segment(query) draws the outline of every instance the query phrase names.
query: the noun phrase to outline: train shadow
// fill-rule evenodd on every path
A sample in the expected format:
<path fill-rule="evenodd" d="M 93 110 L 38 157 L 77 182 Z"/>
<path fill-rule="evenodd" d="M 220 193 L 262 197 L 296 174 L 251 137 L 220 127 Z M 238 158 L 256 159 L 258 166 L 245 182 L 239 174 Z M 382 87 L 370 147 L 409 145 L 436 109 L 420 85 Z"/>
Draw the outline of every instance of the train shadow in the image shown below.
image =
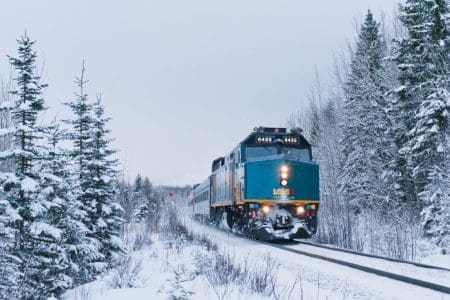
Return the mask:
<path fill-rule="evenodd" d="M 264 241 L 271 244 L 280 245 L 296 245 L 300 244 L 300 241 L 294 240 L 278 239 L 280 240 L 274 240 Z"/>

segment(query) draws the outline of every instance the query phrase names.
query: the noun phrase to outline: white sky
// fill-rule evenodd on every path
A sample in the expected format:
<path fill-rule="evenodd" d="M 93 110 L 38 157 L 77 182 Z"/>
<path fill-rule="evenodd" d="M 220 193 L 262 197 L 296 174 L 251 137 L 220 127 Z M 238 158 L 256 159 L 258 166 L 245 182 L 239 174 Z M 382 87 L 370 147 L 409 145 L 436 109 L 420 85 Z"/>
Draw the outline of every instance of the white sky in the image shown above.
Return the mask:
<path fill-rule="evenodd" d="M 97 91 L 102 93 L 108 115 L 112 117 L 111 130 L 131 178 L 139 172 L 150 177 L 156 184 L 174 184 L 181 185 L 203 181 L 209 173 L 211 160 L 228 152 L 256 126 L 281 126 L 290 114 L 305 105 L 315 66 L 323 73 L 328 71 L 332 53 L 344 45 L 345 39 L 353 37 L 355 20 L 360 20 L 369 7 L 378 15 L 381 9 L 390 14 L 398 0 L 327 0 L 305 1 L 234 0 L 218 1 L 206 0 L 114 1 L 0 0 L 0 76 L 5 77 L 9 71 L 6 55 L 15 55 L 17 38 L 26 30 L 37 42 L 36 46 L 41 62 L 45 61 L 45 79 L 50 84 L 45 94 L 47 103 L 52 108 L 46 115 L 62 117 L 67 113 L 60 103 L 72 98 L 75 87 L 73 78 L 80 73 L 81 60 L 85 58 L 91 100 Z"/>

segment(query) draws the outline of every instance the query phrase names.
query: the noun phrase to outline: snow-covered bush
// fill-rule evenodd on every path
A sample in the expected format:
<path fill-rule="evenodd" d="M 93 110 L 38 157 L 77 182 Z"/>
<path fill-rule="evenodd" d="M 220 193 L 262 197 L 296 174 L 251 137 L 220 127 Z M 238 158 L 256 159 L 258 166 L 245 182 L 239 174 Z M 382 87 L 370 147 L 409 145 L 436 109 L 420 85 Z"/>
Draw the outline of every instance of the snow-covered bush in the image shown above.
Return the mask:
<path fill-rule="evenodd" d="M 189 290 L 182 284 L 192 278 L 190 278 L 186 279 L 186 271 L 183 265 L 179 265 L 175 271 L 174 269 L 174 277 L 171 281 L 171 287 L 169 299 L 172 300 L 186 300 L 190 298 L 188 297 L 192 295 L 195 293 Z"/>
<path fill-rule="evenodd" d="M 242 278 L 242 274 L 240 266 L 236 264 L 234 258 L 229 254 L 223 254 L 218 251 L 214 251 L 210 261 L 207 266 L 206 270 L 204 270 L 204 274 L 208 280 L 212 285 L 228 285 L 233 282 L 236 282 L 237 280 Z"/>
<path fill-rule="evenodd" d="M 269 254 L 264 257 L 264 259 L 255 269 L 251 270 L 247 270 L 246 276 L 246 280 L 248 283 L 252 292 L 262 294 L 264 295 L 271 294 L 272 291 L 276 289 L 277 277 L 278 269 L 279 265 L 277 261 Z"/>
<path fill-rule="evenodd" d="M 150 232 L 144 228 L 145 229 L 141 231 L 136 234 L 134 239 L 133 246 L 133 251 L 138 251 L 142 249 L 143 247 L 150 246 L 152 243 L 150 236 Z"/>
<path fill-rule="evenodd" d="M 111 287 L 116 289 L 121 288 L 130 288 L 139 287 L 143 285 L 143 280 L 140 275 L 142 268 L 142 259 L 135 259 L 130 256 L 124 256 L 117 261 L 117 266 L 114 268 L 113 273 L 114 274 L 111 281 Z"/>
<path fill-rule="evenodd" d="M 352 231 L 353 243 L 357 251 L 365 252 L 404 260 L 417 261 L 417 245 L 421 237 L 421 229 L 418 223 L 418 217 L 405 208 L 402 212 L 394 211 L 390 213 L 386 212 L 372 211 L 364 211 L 360 214 L 356 216 L 353 222 Z"/>
<path fill-rule="evenodd" d="M 384 211 L 363 209 L 360 213 L 356 214 L 351 213 L 349 220 L 336 218 L 336 217 L 328 219 L 322 215 L 318 228 L 318 234 L 314 239 L 320 243 L 333 244 L 345 248 L 350 248 L 357 251 L 405 260 L 416 261 L 420 258 L 417 246 L 422 234 L 417 214 L 411 209 L 405 207 L 401 209 L 392 207 L 392 211 Z M 323 207 L 320 213 L 325 214 L 331 213 L 327 207 Z M 334 223 L 330 222 L 334 219 Z"/>
<path fill-rule="evenodd" d="M 92 298 L 91 295 L 92 294 L 90 288 L 83 285 L 76 289 L 76 290 L 74 294 L 74 299 L 77 300 L 89 300 Z"/>

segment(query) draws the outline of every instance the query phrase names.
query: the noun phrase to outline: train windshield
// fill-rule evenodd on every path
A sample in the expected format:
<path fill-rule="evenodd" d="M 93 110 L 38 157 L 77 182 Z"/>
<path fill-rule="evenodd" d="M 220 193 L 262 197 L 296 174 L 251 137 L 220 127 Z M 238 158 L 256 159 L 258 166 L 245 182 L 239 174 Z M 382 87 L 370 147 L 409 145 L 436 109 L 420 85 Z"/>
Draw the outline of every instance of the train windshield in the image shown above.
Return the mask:
<path fill-rule="evenodd" d="M 267 147 L 261 146 L 257 147 L 246 147 L 245 150 L 246 161 L 250 161 L 258 159 L 277 155 L 284 154 L 287 159 L 297 160 L 302 161 L 311 161 L 310 153 L 309 149 L 304 148 L 304 149 L 293 148 L 287 147 L 281 147 L 269 146 Z"/>
<path fill-rule="evenodd" d="M 309 161 L 311 160 L 310 153 L 309 149 L 301 149 L 295 148 L 281 147 L 281 153 L 286 155 L 286 158 L 294 160 L 305 161 Z"/>
<path fill-rule="evenodd" d="M 249 161 L 265 157 L 277 155 L 278 154 L 277 149 L 278 148 L 269 146 L 267 147 L 246 147 L 245 150 L 246 160 Z"/>

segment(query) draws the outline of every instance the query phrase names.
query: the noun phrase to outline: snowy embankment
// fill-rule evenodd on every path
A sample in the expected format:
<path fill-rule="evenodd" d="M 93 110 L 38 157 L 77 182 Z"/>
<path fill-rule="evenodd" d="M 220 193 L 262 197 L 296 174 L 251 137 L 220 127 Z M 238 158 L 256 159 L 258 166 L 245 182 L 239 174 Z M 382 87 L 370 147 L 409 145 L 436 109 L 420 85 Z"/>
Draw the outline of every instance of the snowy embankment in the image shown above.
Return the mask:
<path fill-rule="evenodd" d="M 369 299 L 450 299 L 450 295 L 446 295 L 438 292 L 397 281 L 321 260 L 292 253 L 261 244 L 256 241 L 249 240 L 224 231 L 209 227 L 187 219 L 188 228 L 194 232 L 206 236 L 217 244 L 220 251 L 226 252 L 238 259 L 244 260 L 248 257 L 259 258 L 260 263 L 268 255 L 274 258 L 279 266 L 278 271 L 278 278 L 285 278 L 287 282 L 293 278 L 302 278 L 303 293 L 310 297 L 322 299 Z M 434 274 L 432 279 L 424 277 L 430 281 L 434 278 L 444 285 L 450 285 L 446 278 L 437 278 Z M 405 266 L 400 266 L 397 271 L 407 275 L 418 270 L 411 270 L 411 273 L 406 273 Z M 391 266 L 390 271 L 397 267 Z M 426 277 L 426 271 L 421 275 Z"/>
<path fill-rule="evenodd" d="M 133 251 L 119 263 L 118 267 L 94 282 L 82 286 L 65 293 L 64 299 L 82 300 L 149 299 L 369 299 L 450 299 L 448 295 L 417 287 L 316 259 L 294 254 L 249 240 L 228 232 L 207 226 L 186 218 L 183 226 L 151 233 L 143 226 L 133 226 L 129 229 L 128 244 Z"/>
<path fill-rule="evenodd" d="M 234 299 L 259 299 L 260 297 L 252 297 L 248 294 L 242 294 L 238 287 L 232 285 L 228 286 L 229 293 L 219 286 L 215 287 L 211 274 L 202 274 L 202 271 L 209 272 L 205 267 L 214 260 L 213 254 L 206 246 L 198 243 L 181 239 L 170 241 L 157 234 L 150 235 L 152 241 L 150 245 L 144 246 L 141 250 L 133 252 L 131 256 L 131 267 L 123 265 L 112 271 L 100 279 L 67 292 L 64 299 L 83 300 L 112 300 L 131 299 L 135 300 L 180 299 L 224 299 L 220 296 L 225 293 Z"/>

